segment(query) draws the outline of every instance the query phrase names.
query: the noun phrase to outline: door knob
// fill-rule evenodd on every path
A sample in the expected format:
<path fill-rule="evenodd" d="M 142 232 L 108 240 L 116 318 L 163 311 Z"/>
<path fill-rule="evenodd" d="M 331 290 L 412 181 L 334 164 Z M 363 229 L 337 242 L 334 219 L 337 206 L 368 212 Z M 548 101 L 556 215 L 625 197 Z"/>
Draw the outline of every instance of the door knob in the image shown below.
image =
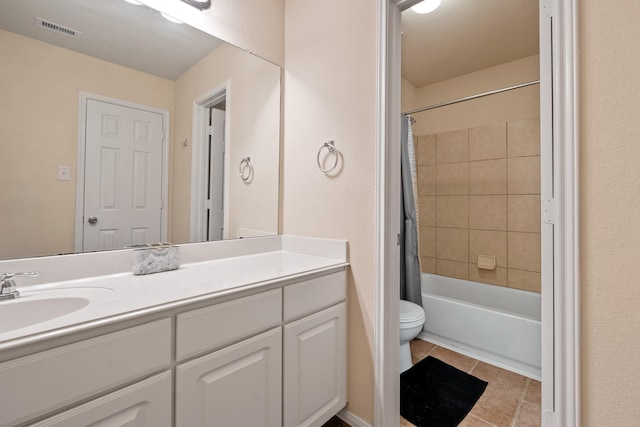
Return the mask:
<path fill-rule="evenodd" d="M 94 225 L 96 225 L 98 221 L 97 217 L 93 216 L 89 217 L 88 220 L 89 224 Z"/>

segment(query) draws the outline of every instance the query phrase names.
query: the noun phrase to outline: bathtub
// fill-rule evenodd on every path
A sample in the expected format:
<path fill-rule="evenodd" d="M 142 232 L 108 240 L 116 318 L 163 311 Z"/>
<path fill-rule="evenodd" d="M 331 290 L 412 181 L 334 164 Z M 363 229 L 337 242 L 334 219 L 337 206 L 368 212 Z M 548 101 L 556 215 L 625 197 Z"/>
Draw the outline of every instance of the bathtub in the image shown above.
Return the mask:
<path fill-rule="evenodd" d="M 426 316 L 424 328 L 419 337 L 439 345 L 535 379 L 540 380 L 541 352 L 541 294 L 423 273 L 422 278 L 422 298 Z"/>

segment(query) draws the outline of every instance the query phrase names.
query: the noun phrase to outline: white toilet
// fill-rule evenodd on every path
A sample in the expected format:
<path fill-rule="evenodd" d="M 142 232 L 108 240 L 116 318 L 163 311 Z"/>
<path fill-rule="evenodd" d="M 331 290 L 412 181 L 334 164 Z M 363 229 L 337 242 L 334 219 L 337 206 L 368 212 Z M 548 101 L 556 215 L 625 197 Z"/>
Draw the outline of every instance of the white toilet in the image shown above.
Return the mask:
<path fill-rule="evenodd" d="M 423 327 L 425 319 L 425 313 L 423 307 L 408 301 L 400 300 L 399 311 L 400 333 L 400 352 L 399 356 L 400 364 L 400 374 L 412 366 L 410 345 L 410 341 L 416 337 L 421 331 Z"/>

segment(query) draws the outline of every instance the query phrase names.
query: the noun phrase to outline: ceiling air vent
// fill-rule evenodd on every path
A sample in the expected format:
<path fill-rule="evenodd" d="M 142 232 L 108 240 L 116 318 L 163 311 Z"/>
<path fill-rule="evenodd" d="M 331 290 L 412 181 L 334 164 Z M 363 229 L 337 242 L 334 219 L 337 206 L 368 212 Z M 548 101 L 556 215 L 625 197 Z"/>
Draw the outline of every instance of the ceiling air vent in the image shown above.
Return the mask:
<path fill-rule="evenodd" d="M 43 19 L 36 16 L 35 21 L 36 27 L 42 28 L 65 36 L 74 38 L 81 34 L 82 32 L 68 28 Z"/>

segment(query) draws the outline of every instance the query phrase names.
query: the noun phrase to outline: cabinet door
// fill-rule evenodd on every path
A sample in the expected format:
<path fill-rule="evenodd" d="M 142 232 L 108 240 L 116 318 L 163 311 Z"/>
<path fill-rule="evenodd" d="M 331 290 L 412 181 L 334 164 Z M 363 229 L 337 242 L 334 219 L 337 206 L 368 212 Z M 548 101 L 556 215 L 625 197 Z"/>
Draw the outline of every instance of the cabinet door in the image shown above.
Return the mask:
<path fill-rule="evenodd" d="M 87 426 L 98 427 L 170 427 L 172 423 L 171 410 L 172 397 L 171 382 L 171 372 L 167 372 L 160 374 L 87 403 L 32 425 L 30 427 L 83 427 Z"/>
<path fill-rule="evenodd" d="M 176 377 L 176 427 L 219 426 L 236 427 L 281 427 L 281 419 L 282 331 L 279 327 L 275 329 L 178 366 Z"/>
<path fill-rule="evenodd" d="M 284 427 L 305 426 L 320 426 L 346 405 L 346 347 L 345 302 L 337 305 L 284 326 Z"/>

